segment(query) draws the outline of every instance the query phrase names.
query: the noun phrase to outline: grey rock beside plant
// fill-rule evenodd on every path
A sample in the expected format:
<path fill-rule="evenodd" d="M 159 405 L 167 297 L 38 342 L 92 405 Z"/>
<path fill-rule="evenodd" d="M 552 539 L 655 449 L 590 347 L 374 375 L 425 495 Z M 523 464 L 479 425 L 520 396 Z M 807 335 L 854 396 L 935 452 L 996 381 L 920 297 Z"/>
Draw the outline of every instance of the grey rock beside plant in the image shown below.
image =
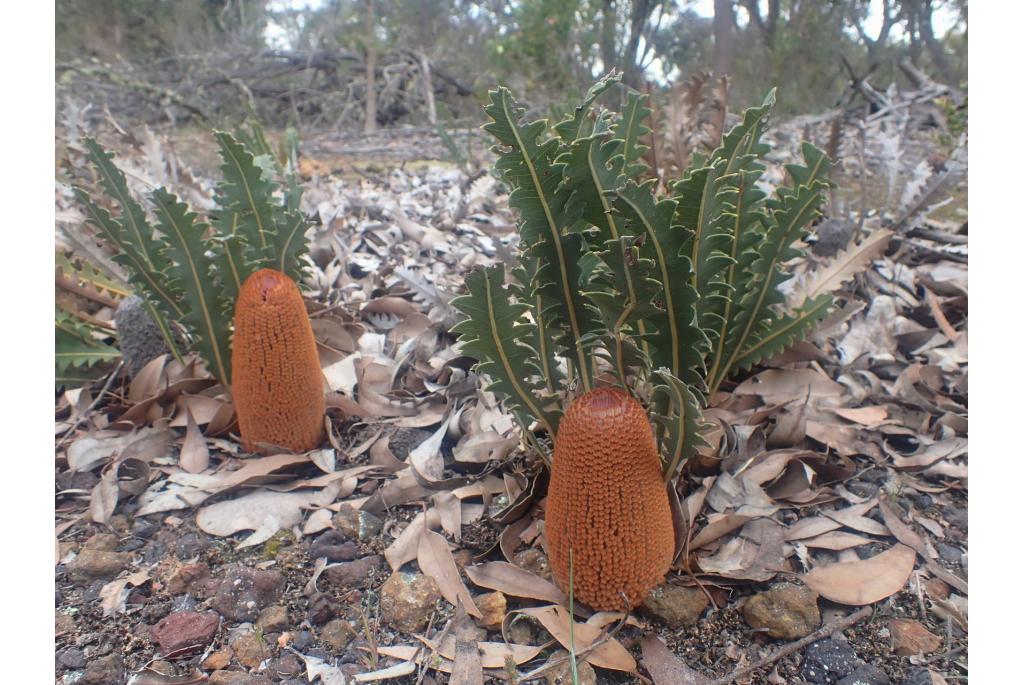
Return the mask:
<path fill-rule="evenodd" d="M 118 346 L 125 360 L 128 373 L 133 377 L 138 374 L 145 365 L 153 359 L 170 351 L 158 327 L 149 314 L 142 299 L 138 296 L 133 295 L 122 300 L 115 313 L 114 319 L 117 332 Z M 181 335 L 176 332 L 176 339 L 182 349 L 187 349 Z"/>

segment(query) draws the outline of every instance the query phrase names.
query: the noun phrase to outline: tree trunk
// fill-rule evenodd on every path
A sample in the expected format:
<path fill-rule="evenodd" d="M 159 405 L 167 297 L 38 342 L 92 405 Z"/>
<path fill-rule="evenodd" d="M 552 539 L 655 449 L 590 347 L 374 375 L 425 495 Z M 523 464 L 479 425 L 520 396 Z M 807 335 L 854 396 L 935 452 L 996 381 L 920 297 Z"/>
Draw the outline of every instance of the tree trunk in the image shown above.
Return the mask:
<path fill-rule="evenodd" d="M 919 32 L 930 53 L 938 77 L 944 83 L 950 83 L 953 79 L 951 67 L 943 46 L 935 37 L 932 24 L 932 0 L 925 0 L 919 19 Z"/>
<path fill-rule="evenodd" d="M 631 19 L 630 36 L 621 59 L 621 67 L 623 71 L 623 84 L 638 90 L 641 88 L 640 68 L 637 62 L 639 43 L 645 25 L 653 10 L 653 0 L 633 0 Z"/>
<path fill-rule="evenodd" d="M 364 128 L 364 132 L 368 133 L 376 130 L 377 126 L 376 77 L 377 55 L 374 4 L 374 0 L 367 0 L 366 53 L 366 98 Z"/>
<path fill-rule="evenodd" d="M 735 47 L 735 13 L 732 0 L 715 0 L 713 25 L 714 35 L 714 74 L 721 76 L 728 76 L 732 71 Z"/>
<path fill-rule="evenodd" d="M 615 5 L 615 0 L 605 0 L 602 9 L 602 29 L 600 41 L 600 48 L 602 63 L 602 69 L 606 73 L 617 64 L 617 59 L 615 41 L 617 18 L 617 9 Z"/>

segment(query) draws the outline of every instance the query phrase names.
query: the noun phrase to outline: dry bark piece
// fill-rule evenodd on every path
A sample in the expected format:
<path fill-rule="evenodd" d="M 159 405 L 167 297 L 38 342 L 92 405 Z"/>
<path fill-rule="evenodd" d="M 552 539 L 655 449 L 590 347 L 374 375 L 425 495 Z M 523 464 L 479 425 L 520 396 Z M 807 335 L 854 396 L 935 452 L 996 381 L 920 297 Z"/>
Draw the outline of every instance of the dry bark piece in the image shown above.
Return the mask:
<path fill-rule="evenodd" d="M 242 287 L 236 304 L 232 348 L 232 385 L 240 432 L 246 449 L 253 451 L 267 451 L 277 447 L 299 452 L 315 449 L 322 442 L 325 405 L 323 382 L 313 331 L 298 287 L 287 275 L 270 269 L 262 269 L 249 276 Z"/>
<path fill-rule="evenodd" d="M 653 434 L 644 407 L 622 390 L 602 387 L 584 394 L 571 405 L 561 422 L 556 439 L 545 521 L 550 563 L 560 588 L 569 590 L 570 549 L 573 556 L 575 598 L 596 609 L 614 611 L 638 605 L 664 578 L 674 555 L 674 534 L 671 512 Z"/>

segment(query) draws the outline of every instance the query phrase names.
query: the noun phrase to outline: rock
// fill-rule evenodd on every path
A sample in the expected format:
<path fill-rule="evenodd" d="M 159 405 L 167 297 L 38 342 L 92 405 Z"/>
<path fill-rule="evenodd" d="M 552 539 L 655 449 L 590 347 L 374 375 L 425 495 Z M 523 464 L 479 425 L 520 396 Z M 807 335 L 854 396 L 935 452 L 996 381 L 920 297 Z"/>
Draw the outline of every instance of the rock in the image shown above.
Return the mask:
<path fill-rule="evenodd" d="M 748 624 L 757 629 L 763 629 L 772 638 L 792 640 L 804 637 L 821 626 L 821 618 L 817 603 L 818 596 L 816 592 L 803 586 L 785 583 L 775 585 L 767 591 L 753 596 L 744 604 L 743 613 Z"/>
<path fill-rule="evenodd" d="M 389 438 L 388 445 L 391 451 L 398 460 L 405 460 L 411 450 L 418 446 L 432 435 L 429 431 L 418 428 L 398 428 Z"/>
<path fill-rule="evenodd" d="M 287 610 L 284 606 L 274 605 L 263 610 L 260 614 L 256 622 L 256 627 L 266 632 L 280 632 L 287 628 L 289 624 L 289 618 Z"/>
<path fill-rule="evenodd" d="M 514 555 L 512 560 L 513 564 L 547 580 L 551 580 L 552 576 L 546 555 L 540 550 L 533 548 L 529 548 Z"/>
<path fill-rule="evenodd" d="M 170 352 L 159 328 L 150 315 L 142 298 L 132 295 L 122 300 L 118 306 L 114 316 L 118 346 L 126 361 L 129 375 L 136 376 L 148 362 L 159 356 Z M 174 336 L 179 349 L 188 349 L 179 332 L 174 328 Z"/>
<path fill-rule="evenodd" d="M 76 647 L 65 647 L 57 652 L 55 656 L 57 666 L 62 669 L 67 670 L 75 670 L 84 668 L 86 664 L 85 656 L 82 650 Z"/>
<path fill-rule="evenodd" d="M 183 560 L 195 558 L 210 546 L 210 541 L 197 533 L 189 531 L 175 540 L 172 546 L 172 550 L 174 554 L 178 559 Z"/>
<path fill-rule="evenodd" d="M 220 625 L 220 619 L 215 613 L 209 612 L 179 611 L 170 614 L 151 629 L 151 637 L 159 646 L 163 654 L 171 654 L 187 648 L 194 648 L 201 649 L 211 642 Z"/>
<path fill-rule="evenodd" d="M 641 606 L 642 610 L 649 615 L 662 621 L 669 627 L 674 629 L 695 624 L 710 604 L 708 597 L 698 588 L 683 587 L 666 584 L 662 584 L 652 590 Z"/>
<path fill-rule="evenodd" d="M 80 685 L 119 685 L 124 682 L 125 674 L 123 663 L 120 655 L 113 654 L 93 660 L 87 665 L 82 678 L 78 681 Z"/>
<path fill-rule="evenodd" d="M 318 593 L 309 599 L 309 606 L 307 616 L 310 623 L 317 626 L 325 624 L 333 618 L 336 614 L 336 610 L 331 597 L 323 593 Z"/>
<path fill-rule="evenodd" d="M 335 619 L 330 621 L 321 629 L 320 633 L 322 641 L 329 646 L 337 653 L 343 652 L 356 634 L 355 631 L 347 621 L 339 619 Z"/>
<path fill-rule="evenodd" d="M 115 576 L 131 564 L 132 555 L 127 553 L 121 553 L 110 551 L 85 548 L 66 566 L 71 579 L 82 585 L 98 578 L 111 578 Z"/>
<path fill-rule="evenodd" d="M 933 685 L 934 681 L 931 676 L 931 672 L 926 668 L 918 668 L 908 673 L 907 677 L 900 685 Z"/>
<path fill-rule="evenodd" d="M 247 673 L 239 671 L 218 670 L 211 674 L 209 680 L 207 681 L 209 685 L 257 685 L 270 682 L 264 678 L 251 676 Z"/>
<path fill-rule="evenodd" d="M 835 256 L 839 251 L 846 248 L 852 236 L 855 224 L 851 222 L 837 219 L 827 219 L 820 222 L 816 229 L 818 239 L 811 247 L 815 255 L 827 257 Z"/>
<path fill-rule="evenodd" d="M 358 511 L 349 506 L 345 506 L 333 517 L 333 524 L 337 530 L 351 540 L 357 540 L 361 542 L 367 542 L 374 539 L 379 535 L 383 525 L 383 521 L 372 513 L 363 511 Z"/>
<path fill-rule="evenodd" d="M 178 675 L 176 667 L 170 662 L 161 660 L 157 660 L 149 664 L 148 669 L 165 676 L 172 677 Z"/>
<path fill-rule="evenodd" d="M 312 632 L 307 630 L 303 630 L 296 633 L 291 643 L 291 646 L 296 649 L 302 651 L 309 647 L 314 641 L 314 636 Z"/>
<path fill-rule="evenodd" d="M 73 632 L 75 628 L 75 621 L 73 616 L 62 613 L 57 613 L 55 616 L 55 633 L 58 634 Z"/>
<path fill-rule="evenodd" d="M 230 647 L 226 647 L 210 654 L 201 664 L 202 668 L 208 670 L 218 670 L 226 668 L 230 663 L 234 655 L 233 651 Z"/>
<path fill-rule="evenodd" d="M 486 629 L 495 631 L 500 630 L 503 620 L 507 610 L 507 598 L 500 592 L 490 592 L 474 598 L 475 603 L 483 616 L 476 620 L 477 624 Z"/>
<path fill-rule="evenodd" d="M 934 545 L 939 554 L 940 558 L 950 564 L 958 566 L 961 564 L 963 554 L 961 549 L 953 545 L 942 542 L 938 542 Z"/>
<path fill-rule="evenodd" d="M 155 523 L 144 518 L 138 518 L 140 519 L 135 519 L 130 529 L 130 532 L 133 536 L 144 539 L 149 539 L 158 530 L 159 526 Z"/>
<path fill-rule="evenodd" d="M 109 533 L 97 533 L 86 540 L 83 546 L 83 550 L 106 551 L 116 551 L 119 541 L 116 535 Z"/>
<path fill-rule="evenodd" d="M 279 572 L 272 570 L 256 570 L 233 564 L 226 570 L 225 575 L 218 585 L 211 607 L 222 616 L 233 621 L 255 621 L 263 609 L 277 602 L 282 595 L 285 585 L 285 579 Z"/>
<path fill-rule="evenodd" d="M 918 654 L 926 654 L 935 651 L 942 643 L 942 639 L 929 631 L 919 622 L 908 619 L 893 619 L 888 623 L 892 639 L 893 651 L 897 656 L 910 656 Z"/>
<path fill-rule="evenodd" d="M 202 594 L 202 590 L 209 590 L 208 584 L 204 582 L 210 579 L 210 568 L 204 561 L 181 566 L 167 581 L 166 588 L 169 594 L 176 595 L 192 592 L 194 594 Z"/>
<path fill-rule="evenodd" d="M 413 633 L 422 631 L 426 626 L 440 596 L 440 590 L 434 579 L 418 573 L 395 571 L 380 588 L 380 617 L 383 622 L 402 632 Z"/>
<path fill-rule="evenodd" d="M 270 660 L 265 671 L 268 676 L 279 679 L 295 677 L 303 673 L 305 668 L 302 662 L 294 655 L 290 653 L 285 653 L 278 657 Z"/>
<path fill-rule="evenodd" d="M 266 644 L 255 632 L 249 632 L 235 638 L 231 643 L 230 646 L 238 663 L 250 669 L 255 669 L 269 656 Z"/>
<path fill-rule="evenodd" d="M 556 650 L 548 659 L 546 663 L 560 662 L 545 673 L 545 680 L 548 685 L 567 685 L 573 682 L 571 672 L 571 665 L 568 659 L 569 653 L 564 650 Z M 578 684 L 583 685 L 597 685 L 597 677 L 593 668 L 587 661 L 578 661 L 577 666 Z"/>
<path fill-rule="evenodd" d="M 856 671 L 863 663 L 848 643 L 831 639 L 824 639 L 813 643 L 806 648 L 801 669 L 801 676 L 807 681 L 816 685 L 826 685 L 835 683 Z"/>
<path fill-rule="evenodd" d="M 865 664 L 858 668 L 851 674 L 837 681 L 837 685 L 891 685 L 891 681 L 886 673 L 873 665 Z"/>
<path fill-rule="evenodd" d="M 324 574 L 328 582 L 339 587 L 350 588 L 365 588 L 372 584 L 372 578 L 385 568 L 385 558 L 380 555 L 371 555 L 353 561 L 343 562 L 327 567 Z"/>
<path fill-rule="evenodd" d="M 342 533 L 334 530 L 329 530 L 318 537 L 311 545 L 309 551 L 309 556 L 312 561 L 325 556 L 329 562 L 351 561 L 359 556 L 359 549 L 356 543 L 346 539 Z"/>

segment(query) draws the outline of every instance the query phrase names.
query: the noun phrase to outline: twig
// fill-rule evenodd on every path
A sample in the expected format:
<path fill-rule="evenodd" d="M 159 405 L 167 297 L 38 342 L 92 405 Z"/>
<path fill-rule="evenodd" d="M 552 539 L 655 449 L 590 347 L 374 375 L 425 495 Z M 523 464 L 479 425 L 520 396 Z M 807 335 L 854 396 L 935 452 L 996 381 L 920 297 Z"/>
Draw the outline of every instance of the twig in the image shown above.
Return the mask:
<path fill-rule="evenodd" d="M 709 682 L 705 685 L 729 685 L 735 681 L 771 664 L 793 653 L 814 642 L 854 625 L 872 613 L 872 607 L 867 606 L 841 619 L 837 619 L 805 637 L 785 645 L 772 654 L 746 667 L 737 669 L 728 675 Z"/>
<path fill-rule="evenodd" d="M 628 620 L 630 613 L 626 610 L 620 620 L 612 630 L 602 635 L 589 646 L 576 654 L 577 661 L 585 661 L 587 656 L 606 642 L 614 637 L 625 625 Z M 538 678 L 551 669 L 564 663 L 570 659 L 571 655 L 568 652 L 566 655 L 557 659 L 548 662 L 534 670 L 522 676 L 518 682 L 525 683 Z M 571 614 L 568 620 L 573 621 L 574 619 Z"/>
<path fill-rule="evenodd" d="M 68 440 L 81 423 L 85 421 L 87 417 L 98 405 L 108 391 L 124 364 L 124 360 L 122 358 L 118 363 L 117 367 L 111 373 L 98 395 L 84 412 L 77 419 L 66 432 L 55 448 L 60 449 Z"/>

